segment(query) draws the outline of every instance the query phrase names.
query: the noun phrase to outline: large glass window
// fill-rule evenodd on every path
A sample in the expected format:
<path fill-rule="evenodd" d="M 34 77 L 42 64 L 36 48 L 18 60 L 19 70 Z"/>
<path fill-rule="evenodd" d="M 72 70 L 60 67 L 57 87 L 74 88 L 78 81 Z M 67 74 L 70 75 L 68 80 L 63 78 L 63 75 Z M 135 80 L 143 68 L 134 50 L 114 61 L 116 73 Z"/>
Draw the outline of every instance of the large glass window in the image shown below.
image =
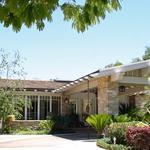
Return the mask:
<path fill-rule="evenodd" d="M 52 96 L 52 113 L 55 115 L 60 115 L 60 111 L 61 101 L 61 97 L 59 96 Z"/>
<path fill-rule="evenodd" d="M 34 95 L 30 95 L 32 96 L 27 96 L 27 101 L 29 106 L 30 106 L 27 110 L 27 119 L 30 120 L 37 120 L 37 115 L 38 101 L 38 96 Z"/>
<path fill-rule="evenodd" d="M 43 120 L 47 119 L 48 114 L 49 116 L 50 110 L 50 96 L 40 96 L 40 119 Z"/>

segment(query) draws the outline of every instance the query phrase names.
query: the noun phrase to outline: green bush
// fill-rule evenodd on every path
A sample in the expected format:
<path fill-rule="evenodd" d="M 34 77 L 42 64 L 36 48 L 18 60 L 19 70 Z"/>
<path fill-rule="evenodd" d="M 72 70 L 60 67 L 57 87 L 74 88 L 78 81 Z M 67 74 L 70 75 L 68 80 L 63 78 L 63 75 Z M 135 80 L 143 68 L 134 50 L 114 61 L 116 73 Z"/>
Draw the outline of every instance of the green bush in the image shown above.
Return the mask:
<path fill-rule="evenodd" d="M 111 139 L 109 138 L 105 138 L 101 139 L 98 139 L 97 142 L 97 146 L 98 146 L 105 149 L 110 150 L 128 150 L 131 148 L 129 147 L 124 146 L 126 145 L 116 144 L 115 145 L 111 143 Z"/>
<path fill-rule="evenodd" d="M 126 114 L 122 115 L 115 116 L 115 121 L 118 122 L 127 122 L 131 121 L 131 117 L 127 117 L 129 116 Z"/>
<path fill-rule="evenodd" d="M 33 130 L 29 128 L 25 129 L 18 129 L 11 131 L 11 134 L 14 135 L 42 135 L 45 134 L 43 135 L 48 134 L 48 131 L 46 130 Z"/>
<path fill-rule="evenodd" d="M 39 129 L 51 131 L 53 128 L 55 123 L 54 122 L 52 119 L 47 119 L 49 120 L 44 120 L 40 121 L 39 127 L 41 128 Z"/>
<path fill-rule="evenodd" d="M 113 142 L 113 138 L 116 137 L 116 144 L 122 144 L 126 145 L 127 144 L 126 135 L 127 128 L 131 126 L 134 126 L 139 122 L 135 121 L 133 122 L 128 122 L 118 123 L 114 123 L 110 124 L 109 128 L 108 129 L 108 135 L 111 139 Z"/>

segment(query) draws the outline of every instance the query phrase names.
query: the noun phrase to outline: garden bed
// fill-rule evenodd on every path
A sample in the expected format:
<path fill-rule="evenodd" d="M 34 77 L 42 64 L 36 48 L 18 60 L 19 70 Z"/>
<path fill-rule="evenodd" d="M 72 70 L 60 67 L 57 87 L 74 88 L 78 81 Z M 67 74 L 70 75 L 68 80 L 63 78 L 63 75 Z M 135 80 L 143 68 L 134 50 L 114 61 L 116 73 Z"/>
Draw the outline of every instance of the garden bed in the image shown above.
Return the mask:
<path fill-rule="evenodd" d="M 118 144 L 114 144 L 112 143 L 110 138 L 105 138 L 101 139 L 98 139 L 97 142 L 97 146 L 100 146 L 98 147 L 103 148 L 109 150 L 131 150 L 131 147 L 128 147 L 124 145 Z"/>

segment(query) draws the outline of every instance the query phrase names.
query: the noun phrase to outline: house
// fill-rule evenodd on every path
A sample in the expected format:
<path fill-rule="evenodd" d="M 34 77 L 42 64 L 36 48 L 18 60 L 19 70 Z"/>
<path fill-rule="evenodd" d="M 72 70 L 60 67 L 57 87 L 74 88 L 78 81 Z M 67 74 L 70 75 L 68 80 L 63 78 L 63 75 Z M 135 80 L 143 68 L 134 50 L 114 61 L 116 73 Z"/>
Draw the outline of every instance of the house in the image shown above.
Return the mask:
<path fill-rule="evenodd" d="M 22 81 L 23 91 L 16 90 L 17 94 L 22 95 L 25 97 L 26 106 L 25 106 L 23 115 L 25 120 L 39 120 L 46 119 L 46 117 L 50 112 L 57 115 L 65 115 L 71 111 L 75 113 L 79 114 L 80 118 L 87 114 L 104 113 L 114 114 L 118 114 L 119 108 L 120 103 L 128 103 L 128 105 L 141 107 L 144 101 L 143 99 L 145 92 L 145 86 L 150 84 L 149 76 L 150 78 L 150 60 L 140 62 L 108 68 L 103 70 L 97 70 L 82 77 L 73 81 L 60 81 L 56 80 L 52 81 L 44 81 L 24 80 Z M 0 79 L 0 87 L 10 87 L 10 81 L 5 79 Z M 30 101 L 32 104 L 32 108 L 27 108 L 27 103 Z"/>

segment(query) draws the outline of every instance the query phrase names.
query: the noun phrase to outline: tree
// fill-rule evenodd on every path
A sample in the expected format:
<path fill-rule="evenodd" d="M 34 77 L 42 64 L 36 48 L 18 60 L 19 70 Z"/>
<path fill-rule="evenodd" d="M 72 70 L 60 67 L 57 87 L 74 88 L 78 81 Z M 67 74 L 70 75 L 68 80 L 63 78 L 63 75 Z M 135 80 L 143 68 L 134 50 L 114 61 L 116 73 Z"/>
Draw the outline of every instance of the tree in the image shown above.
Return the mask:
<path fill-rule="evenodd" d="M 66 21 L 71 21 L 72 23 L 72 27 L 76 29 L 78 32 L 82 32 L 86 30 L 90 26 L 95 25 L 98 21 L 98 23 L 103 19 L 105 18 L 106 14 L 111 12 L 114 10 L 116 11 L 121 8 L 120 2 L 119 1 L 121 0 L 85 0 L 83 4 L 79 1 L 73 0 L 67 1 L 67 0 L 62 2 L 61 0 L 0 0 L 0 22 L 3 23 L 3 26 L 6 27 L 12 26 L 14 31 L 18 32 L 21 28 L 24 23 L 28 28 L 35 24 L 38 30 L 43 30 L 45 25 L 43 21 L 47 21 L 52 22 L 52 18 L 53 12 L 59 9 L 63 12 L 65 22 Z"/>
<path fill-rule="evenodd" d="M 7 129 L 6 130 L 7 126 L 7 119 L 8 115 L 14 115 L 18 118 L 23 117 L 21 116 L 21 112 L 23 112 L 23 110 L 24 102 L 23 97 L 17 95 L 17 97 L 14 93 L 14 91 L 5 89 L 0 89 L 0 118 L 2 121 L 2 132 L 6 131 Z"/>
<path fill-rule="evenodd" d="M 132 63 L 134 63 L 142 61 L 139 57 L 135 57 L 137 58 L 133 58 L 131 62 Z"/>
<path fill-rule="evenodd" d="M 144 55 L 143 56 L 143 60 L 147 60 L 150 59 L 150 47 L 146 47 L 146 50 Z"/>
<path fill-rule="evenodd" d="M 118 66 L 123 65 L 123 63 L 117 60 L 114 64 L 112 63 L 109 64 L 105 66 L 105 68 L 109 68 Z"/>
<path fill-rule="evenodd" d="M 8 78 L 6 79 L 10 78 L 8 79 L 13 78 L 19 78 L 23 77 L 25 73 L 24 70 L 23 65 L 22 67 L 23 61 L 23 60 L 20 55 L 19 51 L 15 51 L 14 54 L 11 54 L 2 49 L 0 49 L 0 78 Z"/>
<path fill-rule="evenodd" d="M 2 131 L 3 133 L 6 128 L 7 124 L 7 116 L 10 115 L 15 115 L 15 116 L 20 118 L 21 116 L 22 110 L 23 112 L 24 102 L 23 97 L 16 94 L 15 92 L 16 88 L 17 90 L 21 90 L 21 85 L 19 80 L 10 80 L 11 77 L 16 77 L 20 78 L 23 74 L 23 68 L 21 65 L 22 60 L 21 62 L 19 51 L 15 52 L 14 56 L 12 56 L 8 53 L 1 49 L 0 52 L 0 72 L 1 77 L 6 77 L 5 82 L 6 86 L 2 87 L 0 84 L 0 118 L 2 121 Z"/>

